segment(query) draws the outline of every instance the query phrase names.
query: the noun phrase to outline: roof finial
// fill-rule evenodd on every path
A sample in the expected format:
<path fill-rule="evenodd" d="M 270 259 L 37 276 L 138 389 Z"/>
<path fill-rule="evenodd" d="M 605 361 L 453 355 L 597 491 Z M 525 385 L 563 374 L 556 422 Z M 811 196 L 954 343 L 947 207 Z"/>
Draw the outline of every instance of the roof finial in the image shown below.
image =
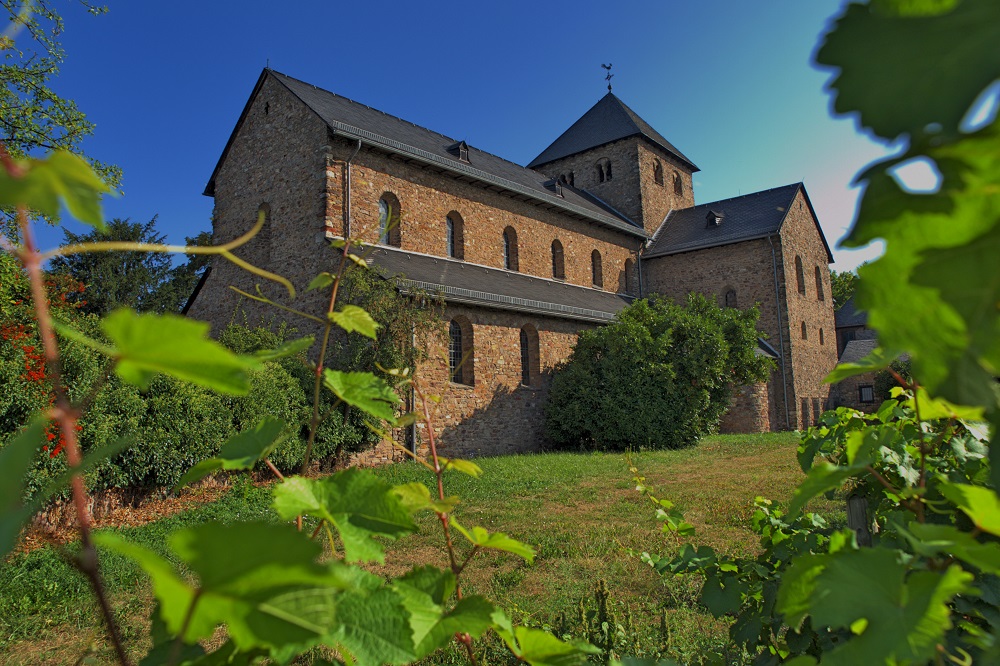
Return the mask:
<path fill-rule="evenodd" d="M 614 75 L 611 73 L 612 63 L 607 64 L 602 64 L 601 67 L 608 71 L 604 79 L 609 83 L 607 87 L 609 94 L 612 90 L 611 78 L 612 79 Z"/>

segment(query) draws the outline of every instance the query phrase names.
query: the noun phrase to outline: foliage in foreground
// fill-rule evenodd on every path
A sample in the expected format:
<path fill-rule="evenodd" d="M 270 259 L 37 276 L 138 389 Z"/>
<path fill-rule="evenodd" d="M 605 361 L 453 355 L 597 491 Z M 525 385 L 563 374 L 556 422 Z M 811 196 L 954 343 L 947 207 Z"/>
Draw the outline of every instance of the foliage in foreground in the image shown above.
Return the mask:
<path fill-rule="evenodd" d="M 567 364 L 555 374 L 546 409 L 545 435 L 557 447 L 590 447 L 607 450 L 625 450 L 632 447 L 674 448 L 690 444 L 715 429 L 728 406 L 733 386 L 764 380 L 770 363 L 754 353 L 758 343 L 757 310 L 724 309 L 699 294 L 691 294 L 683 307 L 657 295 L 634 303 L 619 313 L 613 323 L 581 333 Z"/>

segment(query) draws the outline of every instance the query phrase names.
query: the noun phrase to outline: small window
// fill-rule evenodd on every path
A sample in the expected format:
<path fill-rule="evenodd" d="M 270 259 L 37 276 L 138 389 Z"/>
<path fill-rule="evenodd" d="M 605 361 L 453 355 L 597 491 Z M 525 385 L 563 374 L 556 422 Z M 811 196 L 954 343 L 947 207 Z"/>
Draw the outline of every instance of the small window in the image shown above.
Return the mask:
<path fill-rule="evenodd" d="M 383 194 L 379 201 L 379 235 L 378 240 L 379 244 L 401 247 L 401 231 L 400 220 L 401 212 L 398 199 L 392 194 L 387 192 Z"/>
<path fill-rule="evenodd" d="M 874 388 L 873 385 L 861 385 L 859 388 L 859 401 L 862 403 L 871 403 L 875 402 Z"/>
<path fill-rule="evenodd" d="M 726 308 L 737 308 L 737 295 L 735 289 L 728 289 L 724 295 L 724 304 Z"/>
<path fill-rule="evenodd" d="M 819 301 L 825 301 L 825 295 L 823 283 L 821 270 L 819 266 L 815 267 L 815 275 L 817 295 Z"/>
<path fill-rule="evenodd" d="M 821 346 L 825 344 L 824 333 L 823 329 L 821 327 L 819 330 L 819 342 Z"/>
<path fill-rule="evenodd" d="M 467 144 L 464 142 L 462 142 L 459 147 L 459 160 L 465 162 L 469 162 L 469 150 Z"/>
<path fill-rule="evenodd" d="M 800 256 L 795 256 L 795 265 L 797 284 L 797 289 L 800 294 L 805 295 L 806 291 L 803 264 Z"/>
<path fill-rule="evenodd" d="M 448 355 L 450 380 L 455 383 L 469 385 L 474 385 L 473 360 L 473 333 L 471 323 L 464 317 L 457 317 L 449 322 L 449 340 Z"/>
<path fill-rule="evenodd" d="M 634 261 L 631 259 L 626 259 L 624 266 L 623 275 L 624 291 L 626 294 L 633 295 L 635 294 L 635 288 L 633 276 L 634 268 Z"/>
<path fill-rule="evenodd" d="M 596 169 L 597 179 L 599 183 L 603 183 L 612 179 L 612 174 L 611 163 L 607 158 L 603 158 L 596 163 Z"/>
<path fill-rule="evenodd" d="M 807 326 L 806 322 L 803 321 L 801 324 L 801 337 L 803 340 L 807 340 L 808 338 Z"/>
<path fill-rule="evenodd" d="M 683 179 L 680 174 L 676 171 L 674 171 L 673 176 L 673 187 L 675 195 L 683 195 L 684 189 Z"/>
<path fill-rule="evenodd" d="M 568 183 L 571 187 L 575 185 L 575 179 L 574 172 L 570 171 L 568 175 Z"/>
<path fill-rule="evenodd" d="M 464 221 L 459 213 L 452 211 L 446 218 L 446 246 L 447 256 L 457 259 L 464 259 Z"/>
<path fill-rule="evenodd" d="M 657 159 L 654 158 L 654 162 L 653 171 L 654 182 L 658 185 L 662 186 L 664 184 L 663 169 L 661 162 Z"/>
<path fill-rule="evenodd" d="M 537 386 L 540 373 L 538 332 L 533 325 L 527 324 L 520 330 L 521 374 L 521 385 L 526 386 Z"/>
<path fill-rule="evenodd" d="M 598 250 L 594 250 L 592 253 L 592 282 L 595 287 L 603 287 L 603 276 L 602 259 Z"/>
<path fill-rule="evenodd" d="M 564 253 L 563 248 L 559 240 L 554 240 L 551 247 L 553 277 L 559 279 L 565 279 Z"/>
<path fill-rule="evenodd" d="M 508 270 L 519 271 L 518 260 L 518 251 L 517 234 L 513 227 L 507 227 L 504 231 L 502 236 L 503 252 L 503 267 Z"/>

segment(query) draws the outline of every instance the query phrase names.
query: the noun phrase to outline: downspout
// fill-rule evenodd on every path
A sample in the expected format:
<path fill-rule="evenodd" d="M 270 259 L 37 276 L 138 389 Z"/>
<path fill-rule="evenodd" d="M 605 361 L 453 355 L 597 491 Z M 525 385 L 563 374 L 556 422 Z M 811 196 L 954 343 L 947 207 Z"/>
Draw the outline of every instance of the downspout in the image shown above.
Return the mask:
<path fill-rule="evenodd" d="M 344 208 L 344 239 L 350 239 L 351 210 L 352 173 L 351 166 L 353 160 L 361 150 L 362 144 L 360 137 L 357 141 L 357 147 L 351 156 L 346 160 L 346 196 Z"/>
<path fill-rule="evenodd" d="M 776 255 L 771 234 L 767 238 L 771 247 L 772 255 L 772 265 L 774 281 L 779 340 L 780 363 L 781 369 L 784 411 L 785 415 L 786 429 L 790 430 L 790 422 L 787 392 L 787 383 L 785 367 L 785 357 L 783 335 L 783 328 L 781 314 L 781 309 L 779 285 L 777 273 Z"/>
<path fill-rule="evenodd" d="M 646 240 L 641 241 L 641 242 L 637 252 L 638 287 L 638 297 L 643 299 L 643 295 L 642 264 L 642 251 L 645 246 Z"/>

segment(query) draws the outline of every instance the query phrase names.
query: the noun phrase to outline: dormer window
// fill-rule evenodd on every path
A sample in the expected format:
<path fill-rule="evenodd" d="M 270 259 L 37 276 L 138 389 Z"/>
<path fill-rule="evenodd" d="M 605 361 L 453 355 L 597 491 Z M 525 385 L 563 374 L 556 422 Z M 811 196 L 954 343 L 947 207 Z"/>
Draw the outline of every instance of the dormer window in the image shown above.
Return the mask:
<path fill-rule="evenodd" d="M 460 161 L 469 163 L 469 148 L 466 142 L 464 140 L 455 143 L 448 147 L 446 151 L 459 158 Z"/>
<path fill-rule="evenodd" d="M 720 226 L 723 220 L 724 214 L 720 212 L 709 210 L 708 214 L 706 215 L 707 225 L 709 228 L 716 227 Z"/>
<path fill-rule="evenodd" d="M 554 178 L 545 182 L 543 186 L 552 191 L 557 197 L 564 197 L 563 188 L 563 184 L 565 181 L 565 176 L 559 176 L 558 178 Z"/>

